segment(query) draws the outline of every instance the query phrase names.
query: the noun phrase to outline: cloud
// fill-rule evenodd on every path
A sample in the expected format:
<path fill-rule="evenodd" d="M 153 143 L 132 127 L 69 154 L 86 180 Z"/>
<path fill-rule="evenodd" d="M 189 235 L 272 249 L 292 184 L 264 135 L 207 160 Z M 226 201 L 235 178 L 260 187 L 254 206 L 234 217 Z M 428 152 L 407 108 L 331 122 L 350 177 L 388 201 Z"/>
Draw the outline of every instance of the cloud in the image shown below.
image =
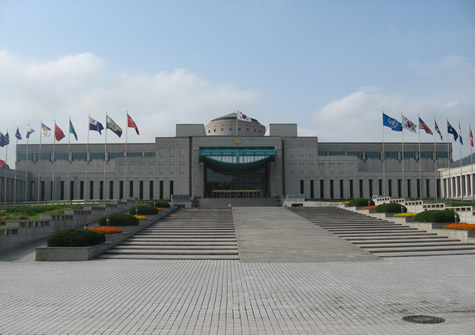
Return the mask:
<path fill-rule="evenodd" d="M 0 109 L 2 113 L 2 123 L 0 131 L 4 133 L 8 128 L 11 139 L 18 125 L 23 135 L 28 124 L 37 130 L 36 136 L 32 136 L 30 143 L 39 143 L 39 127 L 41 120 L 52 128 L 54 119 L 66 133 L 69 115 L 75 126 L 80 142 L 86 142 L 87 134 L 87 122 L 89 114 L 100 122 L 104 122 L 106 113 L 124 128 L 126 110 L 134 118 L 141 132 L 141 136 L 129 135 L 129 142 L 153 142 L 156 136 L 174 136 L 176 123 L 205 123 L 218 116 L 230 113 L 238 106 L 246 107 L 255 103 L 258 97 L 255 92 L 240 89 L 228 84 L 214 84 L 197 77 L 185 69 L 178 69 L 151 74 L 107 73 L 105 61 L 91 53 L 84 53 L 66 56 L 53 60 L 43 62 L 22 60 L 4 51 L 0 51 Z M 90 142 L 102 142 L 104 138 L 91 131 Z M 111 133 L 107 140 L 113 142 L 124 142 Z M 9 164 L 14 156 L 14 145 L 9 146 Z M 42 141 L 53 143 L 52 138 Z"/>

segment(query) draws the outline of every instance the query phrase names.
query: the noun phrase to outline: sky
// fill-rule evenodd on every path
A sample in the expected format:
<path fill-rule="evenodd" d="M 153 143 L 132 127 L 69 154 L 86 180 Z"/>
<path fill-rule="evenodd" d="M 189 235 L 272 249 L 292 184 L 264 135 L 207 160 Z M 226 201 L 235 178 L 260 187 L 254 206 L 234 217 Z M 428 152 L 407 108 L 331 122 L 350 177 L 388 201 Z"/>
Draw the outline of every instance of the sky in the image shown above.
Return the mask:
<path fill-rule="evenodd" d="M 470 155 L 468 132 L 469 124 L 475 123 L 475 0 L 324 1 L 312 0 L 171 1 L 12 0 L 0 0 L 0 132 L 9 132 L 11 143 L 8 147 L 8 164 L 13 165 L 15 150 L 15 132 L 18 126 L 25 142 L 25 131 L 28 124 L 35 130 L 28 143 L 39 143 L 41 121 L 53 129 L 54 121 L 67 134 L 70 117 L 80 139 L 70 143 L 87 143 L 88 115 L 105 124 L 106 113 L 125 130 L 127 110 L 139 127 L 140 135 L 129 129 L 128 142 L 153 142 L 156 136 L 175 136 L 176 123 L 207 123 L 212 119 L 238 110 L 266 125 L 270 123 L 297 123 L 299 136 L 317 136 L 321 142 L 382 142 L 383 133 L 386 142 L 418 142 L 419 134 L 394 132 L 382 126 L 382 111 L 400 121 L 402 114 L 417 124 L 419 115 L 434 132 L 434 119 L 438 122 L 446 141 L 447 118 L 456 129 L 460 120 L 464 142 L 462 156 Z M 89 143 L 104 143 L 105 137 L 90 131 Z M 120 143 L 125 141 L 109 131 L 107 141 Z M 433 142 L 435 137 L 421 133 L 421 141 Z M 42 137 L 42 143 L 53 143 L 53 137 Z M 6 148 L 0 148 L 0 159 L 6 159 Z M 459 158 L 459 144 L 454 146 L 454 157 Z"/>

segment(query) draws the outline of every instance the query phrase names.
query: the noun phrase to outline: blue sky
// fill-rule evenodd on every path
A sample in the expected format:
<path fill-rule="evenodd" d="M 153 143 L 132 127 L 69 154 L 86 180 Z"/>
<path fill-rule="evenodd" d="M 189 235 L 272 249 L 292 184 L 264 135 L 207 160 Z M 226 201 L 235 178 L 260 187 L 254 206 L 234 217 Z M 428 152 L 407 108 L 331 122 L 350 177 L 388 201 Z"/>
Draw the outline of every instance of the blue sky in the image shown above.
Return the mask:
<path fill-rule="evenodd" d="M 174 136 L 175 123 L 206 123 L 213 118 L 239 109 L 264 124 L 284 122 L 299 123 L 299 135 L 318 136 L 320 141 L 382 141 L 381 110 L 398 119 L 402 113 L 415 122 L 418 114 L 433 128 L 434 117 L 445 132 L 445 118 L 457 125 L 461 120 L 465 139 L 464 155 L 469 154 L 468 125 L 475 119 L 475 1 L 467 1 L 232 1 L 0 1 L 0 109 L 4 120 L 0 130 L 4 133 L 8 128 L 11 137 L 17 126 L 38 128 L 41 121 L 51 126 L 56 118 L 59 127 L 67 128 L 67 119 L 71 116 L 82 143 L 86 138 L 87 114 L 103 122 L 106 112 L 117 122 L 125 126 L 125 111 L 128 110 L 142 130 L 140 136 L 129 136 L 130 142 L 150 142 L 157 136 Z M 400 133 L 385 132 L 386 141 L 400 141 Z M 91 142 L 104 141 L 99 135 L 91 134 Z M 406 141 L 417 141 L 418 137 L 408 132 Z M 422 134 L 422 141 L 433 141 L 432 137 Z M 110 141 L 124 141 L 109 135 Z M 38 134 L 30 143 L 40 142 Z"/>

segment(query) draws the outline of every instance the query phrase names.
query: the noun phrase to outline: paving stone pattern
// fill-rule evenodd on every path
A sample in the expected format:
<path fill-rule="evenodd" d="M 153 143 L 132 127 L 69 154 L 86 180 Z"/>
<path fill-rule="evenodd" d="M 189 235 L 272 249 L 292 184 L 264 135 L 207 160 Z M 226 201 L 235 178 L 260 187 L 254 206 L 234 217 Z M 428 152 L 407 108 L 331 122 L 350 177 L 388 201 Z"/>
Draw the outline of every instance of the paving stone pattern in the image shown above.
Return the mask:
<path fill-rule="evenodd" d="M 382 258 L 395 257 L 408 257 L 454 255 L 475 255 L 475 245 L 472 243 L 463 243 L 459 240 L 451 239 L 433 233 L 399 224 L 393 223 L 337 208 L 292 208 L 292 211 L 304 217 L 315 224 L 367 251 Z"/>
<path fill-rule="evenodd" d="M 235 260 L 239 259 L 236 237 L 231 209 L 180 209 L 153 224 L 104 254 L 99 258 L 134 259 L 230 259 Z"/>

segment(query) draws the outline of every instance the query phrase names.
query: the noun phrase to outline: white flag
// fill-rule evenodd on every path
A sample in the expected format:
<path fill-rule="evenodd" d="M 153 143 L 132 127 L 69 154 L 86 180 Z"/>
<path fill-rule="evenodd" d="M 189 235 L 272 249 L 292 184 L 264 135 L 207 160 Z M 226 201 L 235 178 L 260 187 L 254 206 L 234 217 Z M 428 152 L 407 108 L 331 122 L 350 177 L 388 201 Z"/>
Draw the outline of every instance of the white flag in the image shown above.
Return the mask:
<path fill-rule="evenodd" d="M 415 133 L 417 128 L 417 127 L 413 122 L 406 118 L 407 117 L 402 116 L 402 124 L 404 128 L 410 130 L 410 131 Z"/>
<path fill-rule="evenodd" d="M 245 114 L 239 111 L 237 111 L 237 117 L 238 119 L 243 121 L 252 122 L 252 119 Z"/>
<path fill-rule="evenodd" d="M 47 126 L 45 124 L 41 123 L 41 131 L 43 136 L 48 137 L 49 137 L 51 133 L 51 129 Z"/>

